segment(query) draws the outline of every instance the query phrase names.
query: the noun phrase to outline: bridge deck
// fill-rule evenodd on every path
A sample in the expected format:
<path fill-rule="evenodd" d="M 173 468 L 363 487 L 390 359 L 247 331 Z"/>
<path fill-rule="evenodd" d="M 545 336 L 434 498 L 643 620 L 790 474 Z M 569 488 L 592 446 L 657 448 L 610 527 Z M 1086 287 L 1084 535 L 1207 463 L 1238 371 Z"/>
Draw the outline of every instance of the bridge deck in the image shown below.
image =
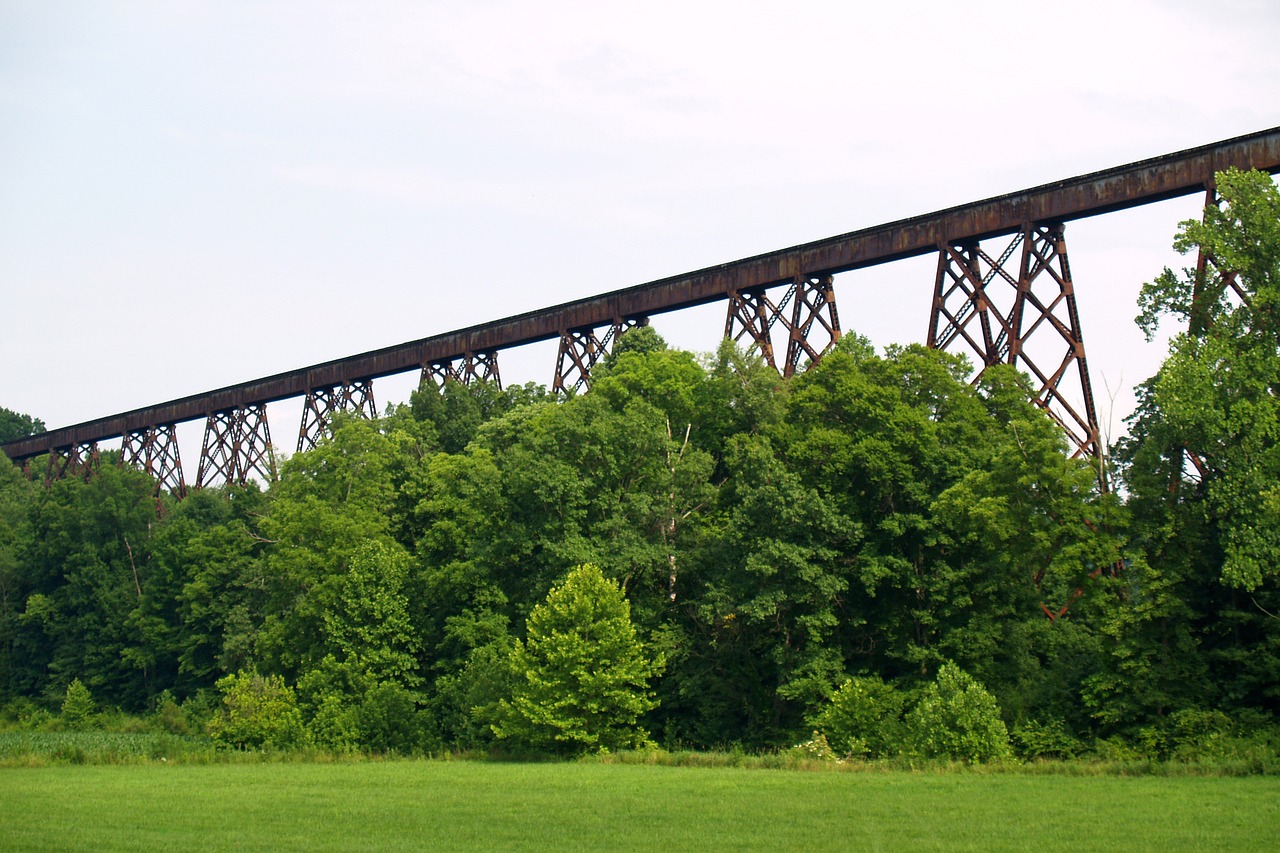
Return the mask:
<path fill-rule="evenodd" d="M 554 338 L 571 329 L 604 326 L 619 318 L 646 317 L 726 298 L 731 291 L 772 286 L 802 275 L 832 274 L 937 251 L 946 242 L 983 239 L 1015 232 L 1026 222 L 1068 221 L 1203 191 L 1216 172 L 1230 166 L 1280 172 L 1280 131 L 1279 127 L 916 217 L 888 223 L 467 328 L 340 359 L 55 430 L 0 446 L 16 462 L 62 447 L 115 438 L 145 427 L 196 420 L 216 411 L 302 396 L 312 389 L 407 372 L 426 364 L 472 353 L 505 349 Z"/>

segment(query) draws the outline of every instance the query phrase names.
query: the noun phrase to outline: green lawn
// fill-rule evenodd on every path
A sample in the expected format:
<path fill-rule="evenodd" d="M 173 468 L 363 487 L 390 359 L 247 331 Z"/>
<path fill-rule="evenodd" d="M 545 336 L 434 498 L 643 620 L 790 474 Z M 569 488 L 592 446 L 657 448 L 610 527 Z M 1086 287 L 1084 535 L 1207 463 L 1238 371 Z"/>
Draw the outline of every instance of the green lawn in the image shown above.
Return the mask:
<path fill-rule="evenodd" d="M 621 765 L 398 761 L 385 763 L 309 764 L 70 766 L 0 770 L 0 850 L 432 849 L 789 850 L 1001 850 L 1268 850 L 1280 843 L 1280 778 L 1092 777 L 881 772 L 837 773 Z"/>

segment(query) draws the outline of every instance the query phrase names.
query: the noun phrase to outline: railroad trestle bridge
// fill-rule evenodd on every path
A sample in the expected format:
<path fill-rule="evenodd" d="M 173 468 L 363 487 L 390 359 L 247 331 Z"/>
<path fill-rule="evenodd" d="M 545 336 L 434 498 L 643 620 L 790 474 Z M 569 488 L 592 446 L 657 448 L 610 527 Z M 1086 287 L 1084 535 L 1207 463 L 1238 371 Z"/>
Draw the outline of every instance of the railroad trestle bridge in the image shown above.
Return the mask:
<path fill-rule="evenodd" d="M 100 442 L 121 439 L 121 460 L 154 476 L 158 487 L 182 496 L 187 489 L 175 427 L 183 422 L 206 421 L 194 488 L 271 476 L 273 469 L 267 403 L 304 398 L 297 450 L 314 447 L 336 411 L 376 415 L 373 380 L 416 370 L 438 382 L 501 381 L 497 356 L 504 350 L 546 340 L 560 340 L 551 388 L 562 395 L 589 387 L 591 370 L 628 328 L 646 324 L 654 316 L 716 301 L 727 302 L 724 336 L 747 343 L 785 377 L 817 361 L 842 335 L 833 280 L 839 273 L 933 253 L 937 263 L 927 334 L 928 347 L 962 349 L 975 358 L 979 371 L 994 364 L 1013 364 L 1033 378 L 1036 402 L 1061 425 L 1076 456 L 1100 457 L 1103 452 L 1065 236 L 1068 221 L 1202 192 L 1207 206 L 1217 204 L 1213 175 L 1229 167 L 1280 172 L 1280 127 L 740 260 L 54 430 L 0 446 L 11 459 L 22 464 L 48 453 L 47 479 L 83 475 L 97 464 Z M 1196 267 L 1208 275 L 1232 276 L 1202 254 Z"/>

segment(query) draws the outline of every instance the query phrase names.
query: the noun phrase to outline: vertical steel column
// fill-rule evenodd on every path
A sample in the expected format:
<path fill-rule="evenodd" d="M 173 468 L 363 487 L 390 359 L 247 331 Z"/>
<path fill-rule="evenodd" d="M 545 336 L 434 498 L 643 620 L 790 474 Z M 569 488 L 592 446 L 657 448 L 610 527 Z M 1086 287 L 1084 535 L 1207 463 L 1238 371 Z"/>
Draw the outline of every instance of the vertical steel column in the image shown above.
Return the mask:
<path fill-rule="evenodd" d="M 1035 402 L 1049 413 L 1069 437 L 1074 456 L 1102 457 L 1099 428 L 1062 225 L 1027 223 L 995 261 L 973 241 L 941 246 L 928 335 L 928 346 L 944 349 L 960 338 L 978 358 L 981 371 L 992 364 L 1010 363 L 1031 374 L 1037 386 Z M 1008 266 L 1015 253 L 1020 257 L 1015 271 Z"/>
<path fill-rule="evenodd" d="M 493 382 L 500 390 L 502 386 L 497 359 L 497 350 L 477 353 L 468 352 L 460 357 L 433 362 L 423 366 L 420 383 L 431 380 L 441 387 L 448 382 L 454 381 L 469 385 L 475 382 Z"/>
<path fill-rule="evenodd" d="M 176 424 L 159 425 L 129 432 L 123 437 L 121 463 L 141 469 L 156 480 L 155 493 L 157 497 L 165 487 L 178 498 L 186 497 L 186 487 L 176 434 Z"/>
<path fill-rule="evenodd" d="M 616 318 L 603 337 L 599 337 L 596 326 L 562 330 L 552 391 L 564 395 L 575 393 L 589 386 L 591 370 L 599 360 L 609 353 L 617 338 L 631 328 L 648 325 L 648 318 Z"/>
<path fill-rule="evenodd" d="M 218 478 L 225 482 L 243 485 L 255 471 L 265 480 L 274 481 L 276 474 L 275 462 L 266 415 L 266 403 L 259 403 L 215 412 L 208 415 L 195 489 L 209 486 Z"/>
<path fill-rule="evenodd" d="M 774 327 L 780 322 L 787 335 L 785 360 L 779 372 L 785 377 L 791 377 L 802 368 L 802 359 L 807 358 L 809 365 L 816 363 L 842 337 L 831 275 L 815 276 L 796 276 L 788 285 L 785 295 L 777 304 L 769 298 L 765 288 L 754 288 L 745 291 L 731 290 L 724 336 L 738 342 L 747 335 L 764 361 L 775 369 L 779 369 L 775 360 L 772 336 Z M 819 350 L 810 339 L 816 324 L 826 332 L 826 341 Z"/>
<path fill-rule="evenodd" d="M 334 413 L 346 411 L 354 412 L 369 419 L 376 418 L 376 409 L 371 380 L 366 379 L 312 389 L 307 394 L 304 404 L 296 452 L 303 452 L 316 446 L 326 429 Z"/>

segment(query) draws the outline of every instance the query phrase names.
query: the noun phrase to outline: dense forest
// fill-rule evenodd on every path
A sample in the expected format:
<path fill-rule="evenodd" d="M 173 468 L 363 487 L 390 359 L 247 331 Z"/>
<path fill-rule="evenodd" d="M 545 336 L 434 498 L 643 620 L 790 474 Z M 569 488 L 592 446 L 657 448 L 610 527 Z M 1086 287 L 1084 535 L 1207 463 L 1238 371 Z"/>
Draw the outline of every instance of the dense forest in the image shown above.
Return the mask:
<path fill-rule="evenodd" d="M 179 712 L 230 742 L 407 751 L 506 748 L 564 752 L 643 745 L 785 748 L 815 737 L 840 754 L 993 757 L 1125 752 L 1164 757 L 1223 738 L 1276 738 L 1280 672 L 1280 195 L 1269 176 L 1228 171 L 1218 178 L 1223 205 L 1180 227 L 1176 247 L 1214 258 L 1206 273 L 1166 271 L 1143 289 L 1139 323 L 1181 322 L 1161 371 L 1140 387 L 1140 406 L 1108 460 L 1111 489 L 1102 489 L 1095 462 L 1069 459 L 1061 429 L 1034 405 L 1027 380 L 1006 366 L 987 369 L 975 384 L 965 358 L 910 345 L 878 351 L 851 333 L 816 365 L 788 381 L 728 341 L 710 357 L 669 349 L 652 328 L 630 330 L 593 374 L 590 393 L 559 400 L 538 386 L 426 385 L 378 419 L 338 418 L 317 448 L 285 459 L 270 485 L 204 489 L 158 505 L 148 476 L 105 459 L 91 478 L 55 481 L 0 464 L 0 703 L 11 720 L 114 707 L 130 713 Z"/>

